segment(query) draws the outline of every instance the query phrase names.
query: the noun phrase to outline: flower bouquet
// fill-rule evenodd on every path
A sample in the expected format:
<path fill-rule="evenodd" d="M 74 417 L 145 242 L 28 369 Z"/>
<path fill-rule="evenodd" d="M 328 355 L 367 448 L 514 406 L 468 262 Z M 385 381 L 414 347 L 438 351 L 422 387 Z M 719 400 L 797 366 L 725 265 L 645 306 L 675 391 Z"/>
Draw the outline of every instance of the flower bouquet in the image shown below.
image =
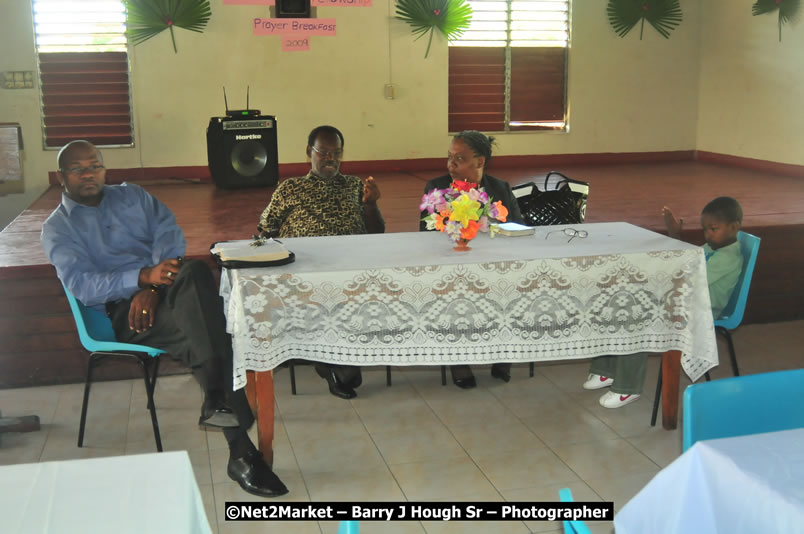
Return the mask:
<path fill-rule="evenodd" d="M 476 184 L 468 182 L 455 180 L 448 189 L 435 189 L 425 194 L 420 205 L 420 212 L 429 212 L 423 219 L 428 230 L 438 230 L 447 234 L 457 245 L 454 250 L 471 250 L 466 244 L 477 235 L 477 231 L 488 232 L 490 220 L 505 222 L 508 214 L 507 208 L 499 201 L 493 202 L 486 193 L 478 190 Z"/>

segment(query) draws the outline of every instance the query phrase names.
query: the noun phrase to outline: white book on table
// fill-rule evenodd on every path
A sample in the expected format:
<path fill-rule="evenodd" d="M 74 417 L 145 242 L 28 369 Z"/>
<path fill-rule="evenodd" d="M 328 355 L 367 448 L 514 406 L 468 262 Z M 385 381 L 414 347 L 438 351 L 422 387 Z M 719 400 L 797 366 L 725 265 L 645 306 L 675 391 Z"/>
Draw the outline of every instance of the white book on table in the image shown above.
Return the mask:
<path fill-rule="evenodd" d="M 491 235 L 498 234 L 506 236 L 522 236 L 533 235 L 535 232 L 535 227 L 523 225 L 513 222 L 505 222 L 507 223 L 492 224 L 490 227 Z"/>
<path fill-rule="evenodd" d="M 221 242 L 217 243 L 211 250 L 212 253 L 218 255 L 222 261 L 234 261 L 257 262 L 275 261 L 285 259 L 289 257 L 289 253 L 283 244 L 272 239 L 261 240 L 262 244 L 258 246 L 253 246 L 255 240 L 241 240 Z"/>

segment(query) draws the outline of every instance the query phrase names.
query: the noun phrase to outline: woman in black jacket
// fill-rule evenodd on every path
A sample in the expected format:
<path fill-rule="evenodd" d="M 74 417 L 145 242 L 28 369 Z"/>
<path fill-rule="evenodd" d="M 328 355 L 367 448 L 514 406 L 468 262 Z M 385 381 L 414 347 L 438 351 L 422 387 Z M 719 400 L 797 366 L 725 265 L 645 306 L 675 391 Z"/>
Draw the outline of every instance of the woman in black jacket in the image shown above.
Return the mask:
<path fill-rule="evenodd" d="M 519 223 L 523 222 L 517 201 L 508 183 L 483 172 L 491 159 L 494 138 L 474 130 L 467 130 L 456 134 L 450 144 L 447 161 L 448 174 L 428 181 L 425 188 L 425 194 L 434 189 L 448 189 L 454 180 L 469 182 L 475 184 L 495 201 L 501 201 L 508 211 L 508 220 Z M 453 382 L 459 387 L 467 389 L 476 387 L 476 382 L 469 365 L 450 365 Z M 510 380 L 510 363 L 494 363 L 491 369 L 492 376 L 506 382 Z M 420 230 L 426 230 L 426 223 L 420 221 Z M 423 211 L 420 218 L 426 217 L 428 213 Z"/>

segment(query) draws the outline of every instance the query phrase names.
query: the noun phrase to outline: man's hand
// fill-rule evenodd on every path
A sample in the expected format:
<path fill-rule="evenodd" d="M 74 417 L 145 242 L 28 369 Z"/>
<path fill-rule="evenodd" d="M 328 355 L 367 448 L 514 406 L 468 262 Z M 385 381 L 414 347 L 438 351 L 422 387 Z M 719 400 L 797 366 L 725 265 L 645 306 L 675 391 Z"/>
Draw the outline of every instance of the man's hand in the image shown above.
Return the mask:
<path fill-rule="evenodd" d="M 271 231 L 260 228 L 258 228 L 258 234 L 252 235 L 252 239 L 269 238 L 275 238 L 279 237 L 278 231 Z"/>
<path fill-rule="evenodd" d="M 169 258 L 154 266 L 150 267 L 143 267 L 140 271 L 138 281 L 139 287 L 146 287 L 150 285 L 171 285 L 179 271 L 181 264 L 180 259 L 174 258 Z"/>
<path fill-rule="evenodd" d="M 364 182 L 363 196 L 362 200 L 363 204 L 375 204 L 380 197 L 380 192 L 375 180 L 372 176 L 369 176 Z"/>
<path fill-rule="evenodd" d="M 132 299 L 129 311 L 129 328 L 139 333 L 152 327 L 154 323 L 157 307 L 159 303 L 159 293 L 149 288 L 137 292 Z"/>
<path fill-rule="evenodd" d="M 662 215 L 663 213 L 666 228 L 669 236 L 678 239 L 680 239 L 683 226 L 683 219 L 676 219 L 671 210 L 665 205 L 662 210 Z"/>

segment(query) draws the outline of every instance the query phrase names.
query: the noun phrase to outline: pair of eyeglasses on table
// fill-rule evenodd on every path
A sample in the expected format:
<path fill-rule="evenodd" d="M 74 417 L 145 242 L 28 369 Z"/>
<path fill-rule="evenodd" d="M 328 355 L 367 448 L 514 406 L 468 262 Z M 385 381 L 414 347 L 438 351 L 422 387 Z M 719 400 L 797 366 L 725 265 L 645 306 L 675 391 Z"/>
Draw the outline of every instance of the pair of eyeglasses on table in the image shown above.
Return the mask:
<path fill-rule="evenodd" d="M 551 234 L 562 233 L 566 236 L 569 236 L 567 243 L 571 242 L 575 237 L 581 238 L 585 238 L 588 236 L 588 232 L 585 230 L 579 230 L 572 228 L 565 228 L 563 229 L 555 230 L 547 233 L 545 236 L 545 241 Z"/>

